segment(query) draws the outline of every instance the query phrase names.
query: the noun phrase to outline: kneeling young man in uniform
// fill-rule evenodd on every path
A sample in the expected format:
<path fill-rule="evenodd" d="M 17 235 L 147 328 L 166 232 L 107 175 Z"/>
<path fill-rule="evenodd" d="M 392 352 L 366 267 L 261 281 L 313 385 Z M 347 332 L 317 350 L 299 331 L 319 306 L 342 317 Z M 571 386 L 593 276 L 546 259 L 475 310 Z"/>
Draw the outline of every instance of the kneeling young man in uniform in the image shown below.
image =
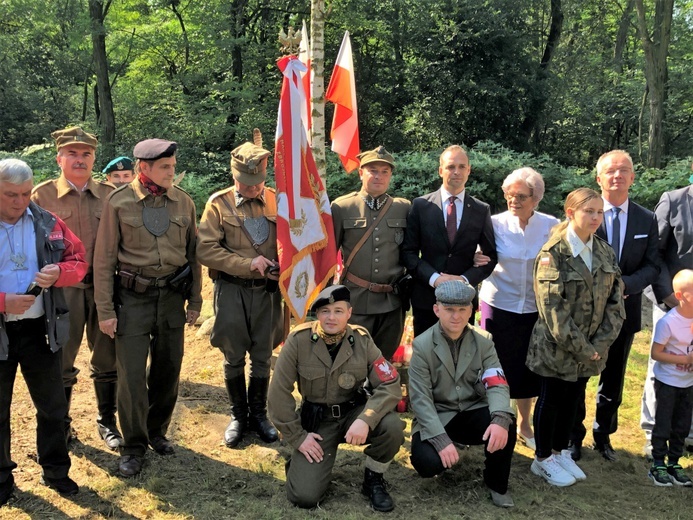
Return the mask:
<path fill-rule="evenodd" d="M 412 465 L 421 476 L 427 478 L 437 475 L 456 464 L 460 460 L 454 442 L 465 444 L 485 444 L 485 461 L 484 480 L 491 493 L 494 504 L 500 507 L 511 507 L 515 505 L 507 490 L 512 456 L 516 440 L 513 411 L 510 405 L 508 386 L 489 333 L 469 325 L 475 289 L 461 280 L 442 282 L 435 290 L 436 302 L 432 308 L 440 321 L 414 340 L 412 357 L 409 370 L 409 392 L 415 419 L 412 427 L 411 458 Z"/>
<path fill-rule="evenodd" d="M 319 321 L 301 324 L 288 336 L 277 361 L 269 392 L 269 408 L 270 418 L 294 450 L 287 467 L 287 497 L 292 503 L 304 508 L 316 507 L 328 487 L 338 445 L 343 442 L 355 445 L 367 444 L 365 476 L 362 491 L 369 499 L 374 510 L 386 512 L 394 509 L 394 504 L 386 489 L 383 474 L 403 443 L 403 423 L 393 410 L 401 397 L 400 378 L 396 370 L 382 355 L 365 328 L 347 323 L 351 315 L 350 293 L 347 287 L 336 285 L 321 291 L 312 307 Z M 297 381 L 302 398 L 301 410 L 297 412 L 292 392 Z M 370 396 L 364 391 L 364 385 L 370 388 Z"/>

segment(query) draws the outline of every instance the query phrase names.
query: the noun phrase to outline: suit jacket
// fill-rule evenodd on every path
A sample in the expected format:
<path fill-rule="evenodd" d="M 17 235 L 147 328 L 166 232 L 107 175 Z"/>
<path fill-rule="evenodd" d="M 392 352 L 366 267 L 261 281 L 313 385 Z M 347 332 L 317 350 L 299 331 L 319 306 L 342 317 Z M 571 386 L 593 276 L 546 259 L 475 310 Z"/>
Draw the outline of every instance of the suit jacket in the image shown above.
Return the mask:
<path fill-rule="evenodd" d="M 448 239 L 443 213 L 443 206 L 440 190 L 414 199 L 407 220 L 407 226 L 401 252 L 401 262 L 415 279 L 411 301 L 414 308 L 431 309 L 435 301 L 434 290 L 429 284 L 430 278 L 435 272 L 465 276 L 471 285 L 476 286 L 492 273 L 497 262 L 497 254 L 489 206 L 465 192 L 463 213 L 453 244 Z M 487 265 L 480 267 L 473 266 L 477 244 L 491 260 Z"/>
<path fill-rule="evenodd" d="M 487 407 L 491 413 L 499 411 L 514 415 L 509 399 L 509 386 L 503 384 L 484 389 L 481 376 L 488 370 L 501 368 L 490 334 L 471 325 L 462 341 L 457 366 L 455 366 L 449 345 L 441 333 L 440 327 L 437 323 L 415 339 L 413 353 L 409 369 L 409 386 L 411 403 L 415 418 L 412 428 L 412 433 L 421 432 L 421 439 L 426 440 L 445 433 L 445 426 L 458 412 Z"/>
<path fill-rule="evenodd" d="M 642 292 L 647 286 L 656 281 L 660 270 L 660 262 L 658 248 L 657 221 L 653 212 L 629 200 L 629 206 L 625 240 L 622 247 L 619 262 L 619 266 L 625 287 L 624 294 L 628 296 L 624 301 L 626 317 L 622 330 L 630 334 L 634 334 L 641 330 L 641 308 Z M 596 234 L 601 238 L 607 240 L 605 223 L 602 223 Z"/>
<path fill-rule="evenodd" d="M 672 282 L 674 275 L 684 268 L 693 269 L 693 185 L 683 188 L 667 192 L 662 195 L 655 209 L 658 224 L 659 248 L 662 256 L 661 271 L 658 279 L 653 285 L 653 290 L 658 302 L 673 292 Z"/>

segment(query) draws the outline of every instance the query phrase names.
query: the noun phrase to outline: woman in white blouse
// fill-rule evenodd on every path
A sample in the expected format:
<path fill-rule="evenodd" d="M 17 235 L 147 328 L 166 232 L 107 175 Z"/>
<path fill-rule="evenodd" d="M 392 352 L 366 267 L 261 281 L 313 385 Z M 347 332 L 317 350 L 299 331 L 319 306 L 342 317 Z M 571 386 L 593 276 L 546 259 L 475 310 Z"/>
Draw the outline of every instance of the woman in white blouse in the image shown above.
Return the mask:
<path fill-rule="evenodd" d="M 498 258 L 498 262 L 492 274 L 483 283 L 479 294 L 481 315 L 481 327 L 492 334 L 496 349 L 508 381 L 511 397 L 517 401 L 519 438 L 531 449 L 535 449 L 534 435 L 532 429 L 531 413 L 532 401 L 539 393 L 539 378 L 525 366 L 531 333 L 538 316 L 533 287 L 533 267 L 536 256 L 549 237 L 551 228 L 560 222 L 554 217 L 535 210 L 543 197 L 545 189 L 542 176 L 532 168 L 525 167 L 514 171 L 503 181 L 502 188 L 507 203 L 508 211 L 492 216 Z M 477 254 L 477 262 L 484 261 L 484 256 Z"/>

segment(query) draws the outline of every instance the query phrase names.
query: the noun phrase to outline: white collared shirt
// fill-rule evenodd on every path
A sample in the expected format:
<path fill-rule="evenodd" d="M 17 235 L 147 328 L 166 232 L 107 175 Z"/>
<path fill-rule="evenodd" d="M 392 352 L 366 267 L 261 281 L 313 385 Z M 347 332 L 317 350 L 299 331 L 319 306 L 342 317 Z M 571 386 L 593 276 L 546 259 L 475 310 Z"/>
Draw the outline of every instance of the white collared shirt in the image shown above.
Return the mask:
<path fill-rule="evenodd" d="M 517 217 L 506 211 L 492 217 L 498 261 L 492 274 L 483 282 L 479 295 L 480 300 L 499 309 L 519 314 L 537 312 L 533 283 L 533 273 L 534 261 L 542 246 L 548 240 L 551 228 L 558 224 L 559 220 L 552 216 L 535 211 L 523 230 Z"/>
<path fill-rule="evenodd" d="M 626 230 L 628 218 L 629 200 L 628 198 L 624 203 L 619 206 L 620 210 L 619 215 L 620 230 L 619 245 L 619 253 L 618 258 L 621 258 L 621 254 L 626 235 Z M 605 225 L 607 236 L 607 240 L 610 245 L 612 243 L 613 229 L 613 221 L 615 212 L 613 210 L 614 206 L 605 199 L 603 199 L 604 203 L 604 211 Z"/>
<path fill-rule="evenodd" d="M 592 271 L 592 259 L 593 237 L 591 234 L 589 241 L 585 244 L 578 236 L 570 225 L 567 227 L 566 237 L 570 246 L 573 257 L 581 257 L 590 272 Z"/>

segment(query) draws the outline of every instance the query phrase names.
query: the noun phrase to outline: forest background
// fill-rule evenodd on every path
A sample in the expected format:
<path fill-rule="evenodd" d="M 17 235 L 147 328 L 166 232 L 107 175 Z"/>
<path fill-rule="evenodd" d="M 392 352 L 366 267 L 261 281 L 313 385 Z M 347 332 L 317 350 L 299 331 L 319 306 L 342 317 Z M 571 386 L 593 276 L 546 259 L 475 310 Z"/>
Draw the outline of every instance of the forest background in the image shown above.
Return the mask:
<path fill-rule="evenodd" d="M 398 159 L 391 192 L 411 199 L 438 187 L 437 160 L 442 149 L 453 142 L 468 146 L 473 169 L 468 186 L 473 194 L 490 203 L 495 213 L 504 207 L 500 186 L 504 177 L 517 166 L 533 166 L 544 175 L 548 187 L 542 210 L 560 215 L 564 195 L 579 185 L 594 185 L 594 164 L 601 153 L 614 148 L 628 149 L 637 165 L 637 178 L 632 197 L 652 209 L 662 192 L 689 184 L 693 134 L 693 0 L 327 0 L 325 16 L 325 77 L 326 85 L 345 29 L 352 37 L 362 150 L 384 144 Z M 200 213 L 210 193 L 229 184 L 229 151 L 252 136 L 253 126 L 262 129 L 267 147 L 272 147 L 282 78 L 275 63 L 280 54 L 277 33 L 311 20 L 311 0 L 0 0 L 0 157 L 19 156 L 32 165 L 39 180 L 57 174 L 50 132 L 74 123 L 100 135 L 96 170 L 118 155 L 130 155 L 136 141 L 154 136 L 179 142 L 178 170 L 187 172 L 182 184 L 194 197 Z M 357 175 L 345 176 L 335 155 L 328 151 L 327 188 L 331 199 L 359 185 Z M 327 104 L 326 121 L 331 122 L 332 106 Z"/>

